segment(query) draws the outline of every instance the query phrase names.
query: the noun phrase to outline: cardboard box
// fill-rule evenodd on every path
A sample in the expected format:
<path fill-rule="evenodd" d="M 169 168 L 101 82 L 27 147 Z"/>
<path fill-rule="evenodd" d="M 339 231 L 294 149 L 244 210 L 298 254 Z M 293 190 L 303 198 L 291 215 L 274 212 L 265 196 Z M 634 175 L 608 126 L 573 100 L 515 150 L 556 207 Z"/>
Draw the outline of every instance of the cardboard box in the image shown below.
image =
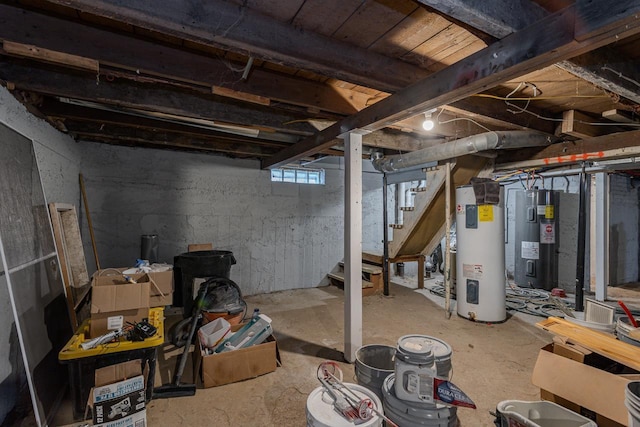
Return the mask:
<path fill-rule="evenodd" d="M 151 283 L 150 292 L 150 307 L 160 307 L 174 304 L 173 303 L 174 281 L 173 270 L 162 272 L 151 272 L 146 274 L 150 279 Z"/>
<path fill-rule="evenodd" d="M 92 283 L 91 320 L 90 327 L 90 334 L 92 338 L 105 334 L 112 330 L 119 329 L 128 322 L 138 322 L 147 317 L 149 312 L 149 299 L 150 285 L 149 281 L 132 284 L 126 282 L 121 276 L 94 276 Z"/>
<path fill-rule="evenodd" d="M 146 424 L 146 374 L 142 373 L 140 360 L 133 360 L 97 369 L 95 373 L 95 385 L 91 395 L 94 425 L 108 427 L 138 426 Z"/>
<path fill-rule="evenodd" d="M 150 297 L 149 299 L 150 307 L 160 307 L 174 304 L 173 303 L 174 281 L 173 270 L 168 271 L 130 274 L 128 275 L 138 282 L 143 281 L 150 281 Z M 111 268 L 99 270 L 94 273 L 94 278 L 99 277 L 112 277 L 119 280 L 123 277 L 117 273 L 131 269 L 127 267 L 122 268 Z"/>
<path fill-rule="evenodd" d="M 626 426 L 628 419 L 628 412 L 624 404 L 626 384 L 630 381 L 626 376 L 610 373 L 596 367 L 585 364 L 592 355 L 603 357 L 594 353 L 585 354 L 581 349 L 569 344 L 555 343 L 546 346 L 540 350 L 532 375 L 532 383 L 541 388 L 541 398 L 557 403 L 580 414 L 594 419 L 600 427 Z"/>
<path fill-rule="evenodd" d="M 197 381 L 205 388 L 214 387 L 253 378 L 275 371 L 277 366 L 280 362 L 280 356 L 275 338 L 271 334 L 264 343 L 232 351 L 210 355 L 204 354 L 198 342 L 195 353 L 195 369 Z M 232 325 L 231 330 L 235 332 L 244 325 Z"/>

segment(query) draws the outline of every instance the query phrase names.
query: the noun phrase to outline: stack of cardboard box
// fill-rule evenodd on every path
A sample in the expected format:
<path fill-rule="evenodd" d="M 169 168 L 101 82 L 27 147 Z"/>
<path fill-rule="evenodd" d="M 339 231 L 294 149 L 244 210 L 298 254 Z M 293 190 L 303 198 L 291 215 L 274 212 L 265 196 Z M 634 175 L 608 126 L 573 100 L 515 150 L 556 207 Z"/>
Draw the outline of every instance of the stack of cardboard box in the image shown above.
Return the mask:
<path fill-rule="evenodd" d="M 120 273 L 126 268 L 98 270 L 93 276 L 92 281 L 91 323 L 90 332 L 92 338 L 98 337 L 111 331 L 120 329 L 128 323 L 136 323 L 148 317 L 149 308 L 171 305 L 173 301 L 173 271 L 167 271 L 125 275 Z"/>

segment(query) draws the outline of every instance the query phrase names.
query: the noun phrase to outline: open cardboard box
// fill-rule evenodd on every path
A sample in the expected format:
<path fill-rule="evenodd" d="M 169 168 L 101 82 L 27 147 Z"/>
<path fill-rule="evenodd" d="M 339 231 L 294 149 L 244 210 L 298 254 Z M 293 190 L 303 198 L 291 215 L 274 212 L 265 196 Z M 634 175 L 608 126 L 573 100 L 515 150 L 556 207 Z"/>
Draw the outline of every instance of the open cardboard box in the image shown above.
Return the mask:
<path fill-rule="evenodd" d="M 149 299 L 150 307 L 160 307 L 174 304 L 173 303 L 174 281 L 173 270 L 167 270 L 169 271 L 130 274 L 129 276 L 138 281 L 150 281 L 150 290 Z M 109 277 L 122 278 L 121 273 L 131 267 L 124 267 L 122 268 L 111 268 L 99 270 L 94 273 L 94 279 L 97 277 Z"/>
<path fill-rule="evenodd" d="M 277 366 L 282 364 L 275 337 L 271 334 L 264 343 L 245 348 L 218 354 L 206 355 L 202 350 L 198 339 L 194 354 L 194 374 L 198 385 L 206 388 L 218 386 L 253 378 L 275 371 Z M 231 326 L 231 331 L 235 332 L 245 324 Z"/>
<path fill-rule="evenodd" d="M 595 420 L 599 427 L 615 427 L 626 426 L 628 421 L 628 412 L 624 404 L 626 386 L 629 381 L 637 379 L 637 374 L 614 374 L 599 368 L 614 368 L 623 372 L 630 369 L 600 355 L 589 351 L 579 346 L 557 340 L 557 341 L 542 348 L 533 370 L 532 383 L 541 388 L 541 398 L 559 404 L 580 414 Z"/>
<path fill-rule="evenodd" d="M 92 280 L 91 320 L 90 327 L 90 336 L 94 338 L 123 327 L 128 322 L 136 323 L 149 316 L 149 294 L 150 284 L 148 280 L 135 283 L 127 283 L 122 276 L 94 276 Z"/>

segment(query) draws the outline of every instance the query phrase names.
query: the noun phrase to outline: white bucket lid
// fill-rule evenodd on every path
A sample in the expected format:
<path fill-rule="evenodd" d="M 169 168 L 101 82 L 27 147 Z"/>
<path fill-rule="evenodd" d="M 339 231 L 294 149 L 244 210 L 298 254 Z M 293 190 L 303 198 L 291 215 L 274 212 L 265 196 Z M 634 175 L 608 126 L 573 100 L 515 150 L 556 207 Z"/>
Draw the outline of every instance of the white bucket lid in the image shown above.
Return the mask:
<path fill-rule="evenodd" d="M 312 391 L 308 396 L 306 405 L 307 421 L 307 426 L 318 427 L 353 427 L 354 423 L 349 421 L 336 411 L 333 406 L 334 401 L 324 387 L 320 386 Z M 356 384 L 344 383 L 354 394 L 360 398 L 370 398 L 375 409 L 379 411 L 383 410 L 382 403 L 375 393 L 365 387 Z M 372 418 L 358 425 L 360 427 L 367 427 L 382 426 L 382 420 L 378 415 L 374 414 Z"/>
<path fill-rule="evenodd" d="M 436 338 L 424 335 L 405 335 L 398 340 L 398 350 L 405 355 L 410 357 L 414 356 L 418 358 L 422 356 L 426 358 L 428 353 L 432 354 L 436 361 L 442 361 L 450 358 L 452 353 L 452 348 L 445 342 Z"/>

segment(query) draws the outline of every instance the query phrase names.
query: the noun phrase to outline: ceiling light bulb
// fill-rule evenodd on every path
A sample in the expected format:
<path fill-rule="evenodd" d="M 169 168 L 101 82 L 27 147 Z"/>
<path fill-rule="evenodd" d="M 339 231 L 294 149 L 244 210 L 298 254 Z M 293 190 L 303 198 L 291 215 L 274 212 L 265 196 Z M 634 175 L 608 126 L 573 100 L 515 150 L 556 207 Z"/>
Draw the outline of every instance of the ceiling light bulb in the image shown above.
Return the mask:
<path fill-rule="evenodd" d="M 425 119 L 422 124 L 422 126 L 425 131 L 429 131 L 433 129 L 435 125 L 434 121 L 432 119 L 432 113 L 436 111 L 436 109 L 431 109 L 433 110 L 429 110 L 424 113 L 425 117 Z"/>

